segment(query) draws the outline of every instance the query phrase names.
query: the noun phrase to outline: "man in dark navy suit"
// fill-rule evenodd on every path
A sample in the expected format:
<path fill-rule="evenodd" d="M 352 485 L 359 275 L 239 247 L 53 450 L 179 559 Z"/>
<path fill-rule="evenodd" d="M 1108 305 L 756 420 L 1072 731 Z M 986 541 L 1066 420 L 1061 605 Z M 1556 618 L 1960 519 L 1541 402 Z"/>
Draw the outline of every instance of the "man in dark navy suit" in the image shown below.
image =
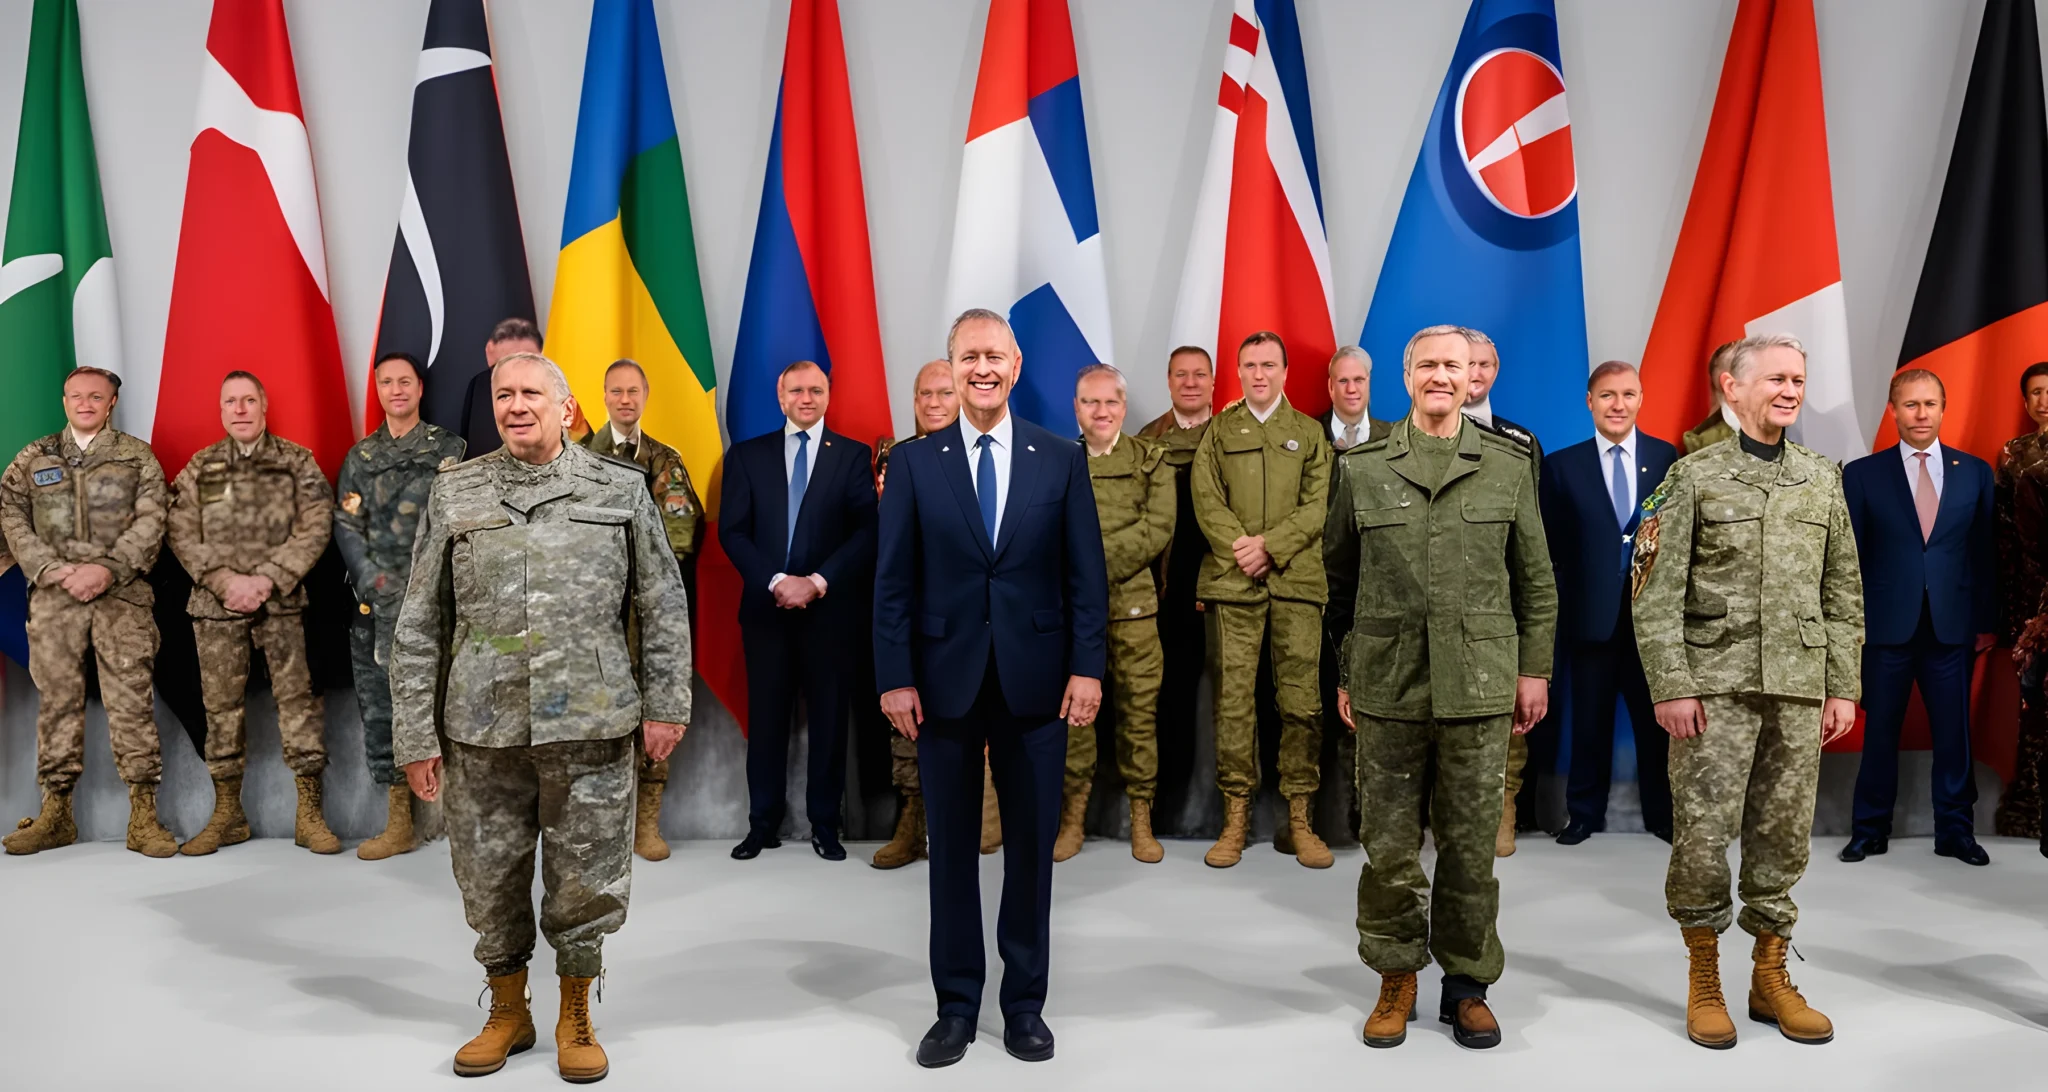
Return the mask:
<path fill-rule="evenodd" d="M 1573 846 L 1604 829 L 1610 783 L 1617 693 L 1626 704 L 1636 745 L 1638 778 L 1644 827 L 1667 843 L 1671 838 L 1672 814 L 1665 733 L 1657 723 L 1636 642 L 1627 587 L 1633 540 L 1644 500 L 1655 491 L 1678 456 L 1673 444 L 1641 433 L 1635 426 L 1642 395 L 1639 371 L 1629 362 L 1607 361 L 1589 375 L 1587 403 L 1596 427 L 1596 437 L 1553 453 L 1542 465 L 1540 503 L 1557 579 L 1560 608 L 1559 653 L 1569 664 L 1571 758 L 1567 790 L 1568 823 L 1556 841 Z"/>
<path fill-rule="evenodd" d="M 1901 443 L 1849 463 L 1843 474 L 1844 493 L 1855 532 L 1865 598 L 1866 644 L 1862 651 L 1862 691 L 1866 721 L 1851 840 L 1838 856 L 1848 863 L 1886 852 L 1897 788 L 1897 751 L 1909 693 L 1918 682 L 1933 743 L 1932 787 L 1937 854 L 1984 866 L 1990 860 L 1973 835 L 1975 792 L 1969 732 L 1969 694 L 1974 656 L 1991 648 L 1996 630 L 1993 475 L 1987 463 L 1938 440 L 1946 396 L 1940 378 L 1923 368 L 1897 371 L 1890 384 L 1890 407 Z"/>
<path fill-rule="evenodd" d="M 843 861 L 847 855 L 838 837 L 845 780 L 846 724 L 856 647 L 852 637 L 863 629 L 875 548 L 877 499 L 869 447 L 824 427 L 831 381 L 817 363 L 798 360 L 778 376 L 778 399 L 786 419 L 782 429 L 734 444 L 725 461 L 718 540 L 742 577 L 739 614 L 751 717 L 748 745 L 749 832 L 731 855 L 744 861 L 778 845 L 785 804 L 789 735 L 796 694 L 806 698 L 810 730 L 806 799 L 813 849 L 824 860 Z"/>
<path fill-rule="evenodd" d="M 1021 355 L 1007 321 L 994 312 L 974 308 L 957 318 L 947 340 L 961 411 L 952 426 L 894 447 L 881 519 L 875 587 L 874 652 L 882 709 L 898 732 L 916 740 L 928 820 L 931 910 L 930 958 L 940 1017 L 917 1048 L 918 1064 L 930 1068 L 956 1063 L 974 1039 L 986 972 L 978 869 L 984 745 L 991 765 L 1004 833 L 1004 881 L 996 930 L 1005 968 L 1000 991 L 1007 1050 L 1026 1062 L 1050 1059 L 1055 1041 L 1040 1016 L 1047 992 L 1053 846 L 1059 821 L 1068 730 L 1094 724 L 1106 662 L 1107 576 L 1098 518 L 1082 446 L 1012 415 L 1008 396 L 1020 373 Z"/>

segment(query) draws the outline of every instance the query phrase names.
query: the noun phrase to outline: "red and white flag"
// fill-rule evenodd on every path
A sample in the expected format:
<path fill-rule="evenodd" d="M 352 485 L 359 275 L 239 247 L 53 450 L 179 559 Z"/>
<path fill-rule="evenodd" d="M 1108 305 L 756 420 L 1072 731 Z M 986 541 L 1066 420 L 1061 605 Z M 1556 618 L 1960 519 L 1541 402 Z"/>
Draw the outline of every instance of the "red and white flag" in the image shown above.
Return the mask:
<path fill-rule="evenodd" d="M 218 401 L 219 382 L 228 371 L 242 369 L 261 377 L 268 393 L 270 431 L 312 449 L 331 479 L 355 436 L 329 294 L 323 238 L 308 135 L 299 96 L 282 0 L 216 0 L 211 19 L 189 166 L 152 443 L 167 475 L 175 476 L 195 452 L 223 437 Z"/>
<path fill-rule="evenodd" d="M 1868 453 L 1871 447 L 1854 410 L 1847 327 L 1832 197 L 1819 55 L 1812 0 L 1741 0 L 1735 20 L 1698 172 L 1642 364 L 1646 394 L 1639 426 L 1653 435 L 1674 438 L 1701 423 L 1710 411 L 1704 365 L 1715 346 L 1746 335 L 1789 333 L 1802 340 L 1808 355 L 1805 407 L 1792 438 L 1839 462 Z"/>

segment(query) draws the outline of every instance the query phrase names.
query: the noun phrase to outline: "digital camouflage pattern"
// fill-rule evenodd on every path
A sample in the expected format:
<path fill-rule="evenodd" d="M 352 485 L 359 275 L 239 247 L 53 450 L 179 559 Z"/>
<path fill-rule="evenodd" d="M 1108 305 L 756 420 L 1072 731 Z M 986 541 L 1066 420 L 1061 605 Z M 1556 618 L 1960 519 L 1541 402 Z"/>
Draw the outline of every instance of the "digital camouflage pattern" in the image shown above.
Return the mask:
<path fill-rule="evenodd" d="M 608 425 L 597 429 L 578 441 L 595 453 L 634 463 L 647 472 L 647 483 L 666 532 L 668 542 L 679 562 L 696 553 L 701 542 L 705 521 L 702 507 L 680 454 L 673 448 L 642 432 L 629 459 L 615 445 L 612 429 Z"/>
<path fill-rule="evenodd" d="M 1446 975 L 1466 975 L 1484 985 L 1499 980 L 1505 959 L 1497 931 L 1499 886 L 1494 874 L 1495 836 L 1500 820 L 1511 715 L 1449 721 L 1384 719 L 1355 712 L 1357 727 L 1357 790 L 1364 815 L 1359 837 L 1368 853 L 1358 884 L 1357 919 L 1360 959 L 1381 974 L 1419 971 L 1433 959 Z M 1433 878 L 1425 874 L 1420 861 L 1425 774 L 1432 752 L 1437 764 L 1428 820 L 1438 850 Z"/>
<path fill-rule="evenodd" d="M 87 650 L 95 655 L 113 755 L 124 782 L 154 785 L 161 777 L 160 744 L 153 713 L 152 672 L 159 637 L 152 613 L 153 595 L 145 577 L 158 558 L 169 504 L 163 471 L 146 442 L 106 427 L 81 452 L 68 429 L 33 442 L 20 452 L 0 478 L 0 530 L 31 587 L 29 619 L 30 674 L 41 697 L 38 715 L 38 779 L 47 791 L 70 791 L 83 771 Z M 55 576 L 64 566 L 81 563 L 103 564 L 114 578 L 108 589 L 89 603 L 79 603 Z"/>
<path fill-rule="evenodd" d="M 418 522 L 426 507 L 437 472 L 461 462 L 466 446 L 461 436 L 430 423 L 419 422 L 401 438 L 392 436 L 388 421 L 351 448 L 339 474 L 333 534 L 358 604 L 349 635 L 353 676 L 364 728 L 366 756 L 373 781 L 383 787 L 400 783 L 391 755 L 391 703 L 387 671 L 391 636 L 408 579 Z"/>
<path fill-rule="evenodd" d="M 315 776 L 325 767 L 323 702 L 312 690 L 302 623 L 307 597 L 302 581 L 325 549 L 331 535 L 332 492 L 310 450 L 267 432 L 244 453 L 233 438 L 224 438 L 194 455 L 172 484 L 168 543 L 195 583 L 187 604 L 193 621 L 208 725 L 205 757 L 215 779 L 239 775 L 245 766 L 245 698 L 251 642 L 261 646 L 271 675 L 286 763 L 298 775 Z M 228 580 L 237 575 L 264 575 L 274 584 L 270 599 L 252 614 L 235 614 L 222 604 Z"/>
<path fill-rule="evenodd" d="M 1670 767 L 1674 814 L 1673 846 L 1666 885 L 1668 911 L 1681 925 L 1726 929 L 1732 917 L 1726 849 L 1739 836 L 1742 849 L 1742 928 L 1788 934 L 1797 914 L 1789 893 L 1806 866 L 1818 780 L 1822 699 L 1859 697 L 1863 602 L 1855 543 L 1836 466 L 1817 454 L 1788 441 L 1776 461 L 1753 457 L 1737 439 L 1680 459 L 1644 504 L 1643 530 L 1636 542 L 1633 618 L 1651 694 L 1657 702 L 1699 697 L 1705 709 L 1706 731 L 1691 739 L 1670 741 Z"/>
<path fill-rule="evenodd" d="M 2000 566 L 2000 586 L 2006 642 L 2014 643 L 2044 596 L 2043 550 L 2048 550 L 2048 434 L 2035 432 L 2010 440 L 2001 451 L 1995 474 L 1995 509 Z M 2022 690 L 2013 779 L 2000 797 L 1994 827 L 1999 835 L 2035 838 L 2041 834 L 2042 796 L 2039 772 L 2043 752 L 2048 749 L 2048 707 Z"/>
<path fill-rule="evenodd" d="M 1692 454 L 1720 442 L 1734 438 L 1737 432 L 1728 422 L 1722 411 L 1717 408 L 1695 428 L 1683 434 L 1681 448 L 1683 454 Z"/>
<path fill-rule="evenodd" d="M 538 926 L 555 952 L 558 975 L 593 977 L 603 972 L 602 938 L 623 926 L 629 904 L 635 792 L 635 749 L 631 738 L 592 741 L 567 741 L 527 747 L 478 747 L 451 741 L 444 763 L 445 812 L 452 866 L 470 926 L 480 935 L 473 954 L 491 977 L 514 973 L 528 964 L 534 951 L 536 928 L 532 891 L 537 841 L 544 887 Z"/>

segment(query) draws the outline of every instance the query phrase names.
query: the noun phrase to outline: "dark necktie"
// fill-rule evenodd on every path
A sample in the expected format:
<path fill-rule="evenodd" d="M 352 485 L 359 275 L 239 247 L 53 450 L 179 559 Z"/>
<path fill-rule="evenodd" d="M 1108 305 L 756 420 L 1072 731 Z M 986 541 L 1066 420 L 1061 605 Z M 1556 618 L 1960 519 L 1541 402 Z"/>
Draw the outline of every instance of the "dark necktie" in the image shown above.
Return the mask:
<path fill-rule="evenodd" d="M 976 479 L 977 495 L 982 521 L 992 545 L 995 539 L 997 524 L 997 486 L 995 464 L 993 453 L 994 442 L 991 436 L 984 434 L 977 439 L 976 445 L 979 450 Z"/>
<path fill-rule="evenodd" d="M 615 455 L 622 460 L 631 462 L 636 460 L 637 442 L 628 440 L 619 444 L 615 451 Z"/>

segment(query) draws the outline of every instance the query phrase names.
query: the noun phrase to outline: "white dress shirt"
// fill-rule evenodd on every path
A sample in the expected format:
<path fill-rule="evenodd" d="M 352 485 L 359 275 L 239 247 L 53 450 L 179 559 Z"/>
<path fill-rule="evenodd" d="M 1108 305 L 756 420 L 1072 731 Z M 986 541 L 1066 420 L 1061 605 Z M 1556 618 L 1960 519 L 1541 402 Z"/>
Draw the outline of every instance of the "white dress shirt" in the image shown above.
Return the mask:
<path fill-rule="evenodd" d="M 783 461 L 785 474 L 784 485 L 785 496 L 794 473 L 799 444 L 797 437 L 800 433 L 809 435 L 806 453 L 807 487 L 815 480 L 818 455 L 822 442 L 823 418 L 808 429 L 800 428 L 786 417 L 783 431 L 784 443 Z M 813 573 L 808 577 L 817 587 L 821 597 L 827 592 L 828 582 L 820 575 Z M 768 587 L 772 590 L 787 574 L 778 572 L 771 577 Z"/>
<path fill-rule="evenodd" d="M 1347 424 L 1334 410 L 1331 414 L 1329 426 L 1330 439 L 1334 443 L 1342 440 Z M 1356 443 L 1364 443 L 1370 439 L 1370 422 L 1369 413 L 1364 413 L 1356 423 Z"/>
<path fill-rule="evenodd" d="M 1633 426 L 1619 445 L 1596 433 L 1596 449 L 1599 454 L 1599 468 L 1603 491 L 1610 494 L 1613 471 L 1614 452 L 1618 447 L 1623 453 L 1627 493 L 1631 512 L 1639 505 L 1638 488 L 1638 475 L 1640 466 L 1637 462 L 1638 442 L 1638 432 Z"/>
<path fill-rule="evenodd" d="M 88 451 L 91 444 L 96 439 L 100 432 L 82 436 L 73 428 L 67 425 L 67 429 L 73 442 L 82 453 Z"/>
<path fill-rule="evenodd" d="M 1268 406 L 1266 410 L 1262 412 L 1250 403 L 1248 398 L 1245 402 L 1246 407 L 1261 424 L 1266 423 L 1277 410 L 1284 400 L 1284 395 Z"/>
<path fill-rule="evenodd" d="M 1467 416 L 1487 427 L 1492 428 L 1494 415 L 1491 408 L 1490 395 L 1480 401 L 1466 406 L 1462 412 Z"/>
<path fill-rule="evenodd" d="M 1196 419 L 1183 416 L 1176 408 L 1172 413 L 1176 425 L 1183 430 L 1194 428 L 1206 423 L 1210 419 L 1210 415 Z"/>
<path fill-rule="evenodd" d="M 612 437 L 614 449 L 629 443 L 637 445 L 640 440 L 640 432 L 636 426 L 630 433 L 622 432 L 615 423 L 607 423 Z"/>
<path fill-rule="evenodd" d="M 1006 407 L 1004 415 L 986 435 L 976 428 L 964 413 L 959 417 L 960 429 L 963 442 L 963 456 L 966 460 L 971 481 L 978 497 L 980 487 L 978 472 L 980 453 L 977 445 L 981 436 L 990 436 L 996 480 L 996 525 L 999 535 L 1007 503 L 1007 496 L 1011 475 L 1013 421 Z"/>
<path fill-rule="evenodd" d="M 1941 499 L 1945 483 L 1943 450 L 1937 438 L 1926 450 L 1929 457 L 1925 461 L 1934 489 L 1937 500 Z M 1918 466 L 1920 462 L 1916 457 L 1918 451 L 1902 440 L 1898 445 L 1905 471 L 1909 493 L 1916 491 L 1918 483 Z"/>

